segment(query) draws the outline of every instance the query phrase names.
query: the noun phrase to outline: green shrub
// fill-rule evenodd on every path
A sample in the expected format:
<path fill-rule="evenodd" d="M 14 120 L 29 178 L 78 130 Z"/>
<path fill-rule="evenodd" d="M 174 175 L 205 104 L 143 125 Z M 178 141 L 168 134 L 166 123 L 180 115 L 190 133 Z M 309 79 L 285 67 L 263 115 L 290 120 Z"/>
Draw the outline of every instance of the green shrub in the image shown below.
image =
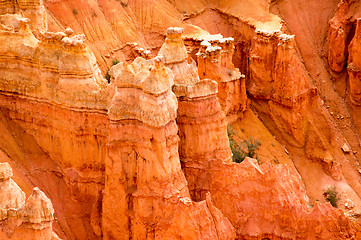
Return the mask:
<path fill-rule="evenodd" d="M 328 186 L 324 191 L 324 193 L 323 194 L 326 200 L 326 201 L 330 202 L 330 203 L 332 206 L 337 208 L 338 206 L 338 202 L 341 198 L 339 193 L 337 191 L 335 186 Z"/>
<path fill-rule="evenodd" d="M 108 71 L 106 73 L 105 78 L 108 82 L 109 84 L 110 82 L 111 77 L 109 73 L 109 68 Z"/>
<path fill-rule="evenodd" d="M 116 58 L 112 60 L 112 66 L 113 66 L 119 63 L 119 60 Z"/>
<path fill-rule="evenodd" d="M 106 80 L 107 78 L 108 82 L 109 84 L 110 82 L 111 77 L 109 73 L 109 68 L 106 73 L 105 78 Z M 112 66 L 113 66 L 119 63 L 119 60 L 116 58 L 112 60 Z"/>
<path fill-rule="evenodd" d="M 76 8 L 72 8 L 74 9 L 72 10 L 74 15 L 77 15 L 78 14 L 78 10 Z"/>
<path fill-rule="evenodd" d="M 254 140 L 251 136 L 249 140 L 245 140 L 241 141 L 234 130 L 230 125 L 227 129 L 228 136 L 231 150 L 233 155 L 232 158 L 233 162 L 241 163 L 246 157 L 256 158 L 258 160 L 257 150 L 258 150 L 261 144 L 261 143 L 258 139 Z"/>

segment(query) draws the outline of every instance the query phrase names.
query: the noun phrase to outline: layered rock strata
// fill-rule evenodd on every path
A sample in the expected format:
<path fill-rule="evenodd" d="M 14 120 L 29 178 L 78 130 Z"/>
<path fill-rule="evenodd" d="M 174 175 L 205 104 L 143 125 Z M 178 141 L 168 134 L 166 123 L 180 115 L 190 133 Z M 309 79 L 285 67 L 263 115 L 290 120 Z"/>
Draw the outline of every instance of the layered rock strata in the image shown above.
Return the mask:
<path fill-rule="evenodd" d="M 29 27 L 33 30 L 37 32 L 46 31 L 47 29 L 47 16 L 46 11 L 43 4 L 43 0 L 2 0 L 0 3 L 0 15 L 7 14 L 18 14 L 24 17 L 29 19 Z"/>
<path fill-rule="evenodd" d="M 342 171 L 341 164 L 333 158 L 334 154 L 333 140 L 335 135 L 334 129 L 328 122 L 328 118 L 318 97 L 317 88 L 313 87 L 311 80 L 297 52 L 294 40 L 294 36 L 287 35 L 277 31 L 271 32 L 258 30 L 253 44 L 251 50 L 249 63 L 251 80 L 247 90 L 250 95 L 258 100 L 261 104 L 265 104 L 269 115 L 277 128 L 281 130 L 283 136 L 289 144 L 304 148 L 306 156 L 312 159 L 320 162 L 326 173 L 339 181 L 342 177 Z M 328 129 L 328 136 L 320 134 L 319 127 Z M 318 137 L 318 141 L 313 140 L 314 135 Z M 322 127 L 320 123 L 325 125 Z"/>
<path fill-rule="evenodd" d="M 218 93 L 217 95 L 223 110 L 227 116 L 234 115 L 241 115 L 247 108 L 249 104 L 249 100 L 247 98 L 245 82 L 245 76 L 240 73 L 239 69 L 234 67 L 232 60 L 234 49 L 234 38 L 224 38 L 220 35 L 212 35 L 203 37 L 204 40 L 200 43 L 200 47 L 197 54 L 198 72 L 200 79 L 211 79 L 217 81 L 218 85 Z"/>
<path fill-rule="evenodd" d="M 195 203 L 190 198 L 186 180 L 180 166 L 178 151 L 178 145 L 179 139 L 177 135 L 178 128 L 175 121 L 177 112 L 177 100 L 171 89 L 173 82 L 173 75 L 170 69 L 164 66 L 162 56 L 148 61 L 138 57 L 132 64 L 121 63 L 111 68 L 112 82 L 116 90 L 108 113 L 110 120 L 109 132 L 105 164 L 107 177 L 104 191 L 102 220 L 104 239 L 152 239 L 156 238 L 167 239 L 173 238 L 196 239 L 233 239 L 233 228 L 225 217 L 212 204 L 209 196 L 207 201 Z"/>
<path fill-rule="evenodd" d="M 232 223 L 237 230 L 237 237 L 240 239 L 261 239 L 265 238 L 274 239 L 311 239 L 315 238 L 326 239 L 351 239 L 355 236 L 355 232 L 351 226 L 351 222 L 341 210 L 333 208 L 330 204 L 323 204 L 316 202 L 314 206 L 311 206 L 301 179 L 297 172 L 286 165 L 282 164 L 274 165 L 269 162 L 259 165 L 256 159 L 246 158 L 241 164 L 214 164 L 209 169 L 207 175 L 200 175 L 196 178 L 199 184 L 210 189 L 214 203 Z"/>
<path fill-rule="evenodd" d="M 259 165 L 255 159 L 248 158 L 240 164 L 231 163 L 226 151 L 220 151 L 222 139 L 210 135 L 220 133 L 226 134 L 222 115 L 218 115 L 215 106 L 219 106 L 216 99 L 211 106 L 206 99 L 212 99 L 210 94 L 197 99 L 188 96 L 186 89 L 192 89 L 195 83 L 200 82 L 196 76 L 190 79 L 189 69 L 193 66 L 186 62 L 186 52 L 180 36 L 181 29 L 168 29 L 168 36 L 158 55 L 166 56 L 171 54 L 170 49 L 181 57 L 166 58 L 166 63 L 176 75 L 179 71 L 181 65 L 184 70 L 183 77 L 176 80 L 173 89 L 179 99 L 179 105 L 177 121 L 180 131 L 180 156 L 182 163 L 182 167 L 187 179 L 192 198 L 196 200 L 201 200 L 205 198 L 207 191 L 214 195 L 214 204 L 225 214 L 237 231 L 237 239 L 274 238 L 288 239 L 294 237 L 326 237 L 347 239 L 353 236 L 354 232 L 349 221 L 341 211 L 336 211 L 329 205 L 318 205 L 313 209 L 308 206 L 308 199 L 301 180 L 297 172 L 284 165 L 273 165 L 269 163 Z M 197 148 L 197 143 L 205 141 L 210 147 L 219 145 L 213 149 L 213 153 L 207 153 L 208 148 Z M 306 227 L 305 223 L 315 216 L 319 222 Z M 212 116 L 217 116 L 217 120 L 211 125 L 204 124 L 210 120 Z M 246 203 L 250 199 L 263 199 L 254 204 Z M 339 229 L 344 229 L 345 233 L 341 233 Z M 319 228 L 318 224 L 322 224 L 323 228 Z M 190 128 L 196 124 L 197 128 Z M 329 224 L 336 226 L 329 228 Z"/>
<path fill-rule="evenodd" d="M 10 165 L 7 163 L 0 163 L 0 193 L 1 197 L 0 204 L 0 238 L 5 240 L 7 239 L 15 240 L 19 239 L 40 240 L 54 240 L 59 239 L 52 230 L 52 222 L 54 219 L 54 210 L 51 202 L 39 188 L 35 187 L 30 197 L 25 202 L 25 194 L 15 182 L 11 178 L 13 174 Z"/>
<path fill-rule="evenodd" d="M 283 165 L 273 166 L 269 164 L 258 166 L 255 160 L 247 159 L 241 164 L 230 163 L 231 156 L 228 144 L 224 116 L 217 95 L 217 84 L 214 80 L 199 79 L 197 67 L 188 57 L 180 36 L 182 30 L 177 28 L 169 29 L 167 39 L 160 52 L 173 73 L 163 65 L 161 57 L 148 61 L 140 58 L 131 64 L 122 63 L 114 67 L 110 87 L 101 76 L 93 55 L 85 45 L 83 36 L 72 36 L 70 29 L 64 32 L 39 34 L 37 39 L 32 33 L 26 19 L 19 15 L 8 14 L 1 17 L 1 58 L 0 97 L 1 117 L 5 116 L 12 130 L 19 129 L 20 134 L 13 138 L 22 139 L 22 135 L 31 136 L 32 145 L 24 150 L 32 153 L 28 164 L 52 176 L 42 183 L 49 190 L 59 212 L 62 232 L 71 239 L 147 239 L 161 238 L 210 239 L 234 239 L 233 229 L 229 222 L 215 206 L 219 207 L 237 230 L 238 238 L 286 238 L 297 237 L 346 239 L 352 237 L 353 233 L 342 213 L 335 210 L 328 205 L 317 205 L 309 214 L 305 209 L 307 198 L 298 175 Z M 288 108 L 312 100 L 301 101 L 303 91 L 312 92 L 307 85 L 307 79 L 295 79 L 295 92 L 287 93 L 292 88 L 282 81 L 281 73 L 285 74 L 285 82 L 291 79 L 292 72 L 289 67 L 295 58 L 295 49 L 277 40 L 273 46 L 281 48 L 276 72 L 272 72 L 275 92 L 263 98 Z M 42 194 L 35 190 L 34 196 L 27 207 L 20 213 L 27 221 L 26 225 L 36 226 L 41 221 L 48 224 L 52 212 Z M 190 195 L 179 163 L 177 125 L 180 130 L 180 155 L 191 191 Z M 41 214 L 45 219 L 39 218 L 39 214 L 33 214 L 28 210 L 40 205 L 47 206 Z M 262 69 L 262 64 L 255 64 L 261 51 L 256 47 L 252 50 L 254 67 Z M 259 78 L 253 94 L 265 91 Z M 37 161 L 38 151 L 49 158 L 49 162 Z M 249 198 L 261 199 L 259 204 L 250 205 Z M 313 149 L 319 141 L 312 140 L 308 149 Z M 296 118 L 296 127 L 300 116 L 292 115 L 286 122 Z M 55 165 L 54 170 L 46 167 L 50 161 Z M 296 60 L 295 70 L 301 70 L 300 63 Z M 191 197 L 197 200 L 206 200 L 196 203 L 191 201 Z M 207 191 L 216 196 L 212 201 Z M 172 85 L 177 97 L 170 90 Z M 297 139 L 304 139 L 296 132 Z M 19 160 L 18 165 L 27 164 Z M 42 150 L 34 151 L 35 146 Z M 282 101 L 282 95 L 288 96 Z M 260 72 L 254 70 L 255 76 Z M 178 111 L 176 97 L 179 101 Z"/>
<path fill-rule="evenodd" d="M 55 33 L 46 32 L 41 34 L 39 39 L 35 38 L 28 26 L 28 20 L 18 15 L 2 15 L 1 43 L 2 69 L 1 84 L 1 106 L 9 119 L 25 130 L 54 162 L 57 168 L 52 177 L 61 179 L 59 183 L 61 193 L 70 198 L 72 203 L 57 201 L 56 209 L 62 209 L 59 220 L 65 235 L 72 239 L 97 239 L 101 237 L 122 239 L 128 236 L 141 239 L 148 234 L 160 234 L 166 238 L 178 235 L 205 237 L 212 239 L 233 239 L 232 226 L 212 204 L 210 199 L 201 203 L 191 203 L 184 176 L 180 168 L 177 149 L 178 144 L 177 129 L 174 119 L 177 105 L 176 98 L 170 90 L 172 75 L 169 70 L 161 66 L 161 61 L 153 64 L 153 70 L 143 85 L 132 85 L 135 78 L 145 80 L 141 76 L 129 75 L 125 88 L 121 83 L 119 89 L 114 85 L 108 87 L 96 64 L 94 56 L 84 43 L 84 36 L 72 36 L 72 30 Z M 152 168 L 143 165 L 144 161 L 139 161 L 140 175 L 147 173 L 142 181 L 124 183 L 125 187 L 111 184 L 118 176 L 116 172 L 110 168 L 105 171 L 109 158 L 115 155 L 110 146 L 114 143 L 115 152 L 124 151 L 117 138 L 130 144 L 134 137 L 124 136 L 113 129 L 120 128 L 113 120 L 123 126 L 125 120 L 131 128 L 138 129 L 140 145 L 136 147 L 132 156 L 140 160 L 137 151 L 144 156 L 146 151 L 154 151 L 150 157 Z M 102 192 L 105 174 L 109 174 L 104 192 L 114 193 L 125 189 L 129 191 L 138 185 L 145 195 L 139 192 L 140 196 L 133 201 L 133 195 L 126 194 L 126 204 L 118 211 L 127 211 L 126 221 L 116 213 L 112 199 L 105 194 L 103 202 Z M 125 176 L 133 178 L 135 169 L 132 161 L 123 160 L 123 155 L 115 160 L 125 165 Z M 147 75 L 147 68 L 152 65 L 139 59 L 135 64 L 140 72 Z M 163 222 L 156 224 L 157 220 L 169 213 L 169 228 L 165 230 Z M 166 203 L 168 207 L 152 211 L 152 208 Z M 138 210 L 133 222 L 133 202 Z M 155 190 L 155 201 L 147 201 Z M 133 109 L 126 115 L 122 114 L 123 109 Z M 52 197 L 59 197 L 56 191 L 51 190 Z M 130 129 L 121 127 L 121 131 L 131 131 Z M 179 224 L 174 225 L 170 222 L 178 220 Z M 123 231 L 125 226 L 129 226 L 129 231 Z M 124 102 L 123 96 L 127 96 L 128 102 Z M 152 81 L 161 81 L 158 86 Z M 136 97 L 140 102 L 130 100 Z M 149 135 L 142 135 L 146 129 Z M 194 221 L 198 222 L 195 230 Z M 184 229 L 184 222 L 189 225 Z M 172 149 L 168 155 L 168 147 Z M 70 225 L 77 226 L 70 229 Z M 117 224 L 111 225 L 114 220 Z M 162 101 L 164 105 L 158 106 Z M 113 192 L 114 185 L 117 189 Z M 147 186 L 152 186 L 150 191 Z"/>
<path fill-rule="evenodd" d="M 101 204 L 97 204 L 101 197 L 101 191 L 104 186 L 104 167 L 105 149 L 108 121 L 106 114 L 110 93 L 107 93 L 107 82 L 101 75 L 93 54 L 84 43 L 84 37 L 80 35 L 73 35 L 71 30 L 56 33 L 46 32 L 40 34 L 38 40 L 33 34 L 26 19 L 18 15 L 5 14 L 0 16 L 2 24 L 0 31 L 0 68 L 2 73 L 0 79 L 0 88 L 2 92 L 0 100 L 0 106 L 5 117 L 11 121 L 27 134 L 32 137 L 34 142 L 48 158 L 47 162 L 27 164 L 22 161 L 22 167 L 29 171 L 38 163 L 44 170 L 49 168 L 49 181 L 60 186 L 58 191 L 44 181 L 39 182 L 41 188 L 46 190 L 50 193 L 50 197 L 58 199 L 54 203 L 55 208 L 59 213 L 61 228 L 65 235 L 72 236 L 77 239 L 92 239 L 101 234 L 100 227 L 99 213 Z M 72 205 L 59 200 L 62 195 L 71 198 Z M 91 224 L 89 215 L 96 224 Z M 69 218 L 65 216 L 73 214 L 74 218 Z M 30 153 L 35 150 L 30 148 Z"/>
<path fill-rule="evenodd" d="M 193 174 L 194 169 L 201 169 L 206 170 L 208 164 L 213 161 L 221 161 L 230 162 L 231 157 L 226 128 L 225 115 L 222 110 L 217 97 L 217 82 L 209 79 L 204 79 L 200 80 L 195 63 L 192 58 L 190 63 L 187 62 L 187 52 L 181 36 L 183 30 L 179 28 L 169 28 L 167 31 L 167 38 L 160 50 L 158 55 L 165 57 L 165 64 L 172 70 L 175 77 L 174 82 L 173 90 L 178 99 L 179 103 L 177 118 L 177 124 L 179 128 L 180 144 L 179 152 L 182 163 L 183 170 L 188 180 L 188 176 Z M 198 200 L 205 199 L 206 190 L 202 192 L 196 191 L 197 187 L 195 181 L 189 181 L 192 198 Z"/>
<path fill-rule="evenodd" d="M 347 48 L 350 41 L 353 36 L 354 27 L 352 21 L 353 21 L 353 17 L 350 11 L 355 1 L 341 0 L 338 6 L 338 9 L 335 15 L 329 22 L 328 43 L 329 43 L 328 60 L 329 65 L 332 70 L 336 72 L 341 72 L 346 65 L 348 50 Z"/>
<path fill-rule="evenodd" d="M 349 80 L 350 93 L 349 95 L 352 102 L 356 105 L 361 105 L 361 94 L 359 89 L 360 85 L 360 77 L 359 72 L 360 64 L 358 54 L 360 46 L 359 47 L 360 31 L 360 21 L 361 13 L 359 10 L 359 3 L 356 1 L 341 1 L 334 16 L 329 22 L 329 29 L 328 42 L 329 46 L 328 55 L 329 68 L 336 73 L 340 73 L 345 69 L 347 69 Z"/>

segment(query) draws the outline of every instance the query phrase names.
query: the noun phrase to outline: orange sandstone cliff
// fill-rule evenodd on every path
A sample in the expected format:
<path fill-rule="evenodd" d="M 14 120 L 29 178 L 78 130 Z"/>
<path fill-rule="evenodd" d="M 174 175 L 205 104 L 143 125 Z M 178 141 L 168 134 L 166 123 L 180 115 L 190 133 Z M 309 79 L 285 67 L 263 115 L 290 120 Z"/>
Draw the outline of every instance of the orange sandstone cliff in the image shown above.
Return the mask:
<path fill-rule="evenodd" d="M 360 84 L 358 50 L 361 29 L 357 1 L 315 1 L 306 6 L 303 1 L 214 1 L 142 0 L 102 1 L 25 1 L 2 0 L 0 6 L 0 162 L 8 162 L 0 165 L 0 216 L 0 238 L 9 239 L 296 239 L 360 239 L 361 186 L 358 153 L 361 149 L 358 136 L 361 123 L 359 119 Z M 227 135 L 227 126 L 232 125 L 242 142 L 253 136 L 261 141 L 258 160 L 247 157 L 240 163 L 232 162 L 232 152 Z M 336 209 L 324 199 L 324 188 L 334 184 L 342 197 Z M 309 7 L 321 9 L 314 14 Z"/>

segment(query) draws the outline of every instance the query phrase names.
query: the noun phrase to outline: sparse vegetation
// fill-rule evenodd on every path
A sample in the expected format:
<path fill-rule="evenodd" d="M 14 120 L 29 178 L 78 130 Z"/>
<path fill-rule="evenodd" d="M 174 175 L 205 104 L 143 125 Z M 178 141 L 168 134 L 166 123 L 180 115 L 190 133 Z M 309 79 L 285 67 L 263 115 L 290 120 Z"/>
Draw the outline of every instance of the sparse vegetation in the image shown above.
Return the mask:
<path fill-rule="evenodd" d="M 109 84 L 110 82 L 111 77 L 109 73 L 109 68 L 105 75 L 105 78 L 108 82 Z"/>
<path fill-rule="evenodd" d="M 113 66 L 119 63 L 119 60 L 116 58 L 112 60 L 112 66 Z"/>
<path fill-rule="evenodd" d="M 105 76 L 105 80 L 106 78 L 109 84 L 110 83 L 111 75 L 110 77 L 109 70 L 111 69 L 108 69 Z M 119 60 L 116 58 L 115 57 L 112 61 L 112 66 L 113 66 L 119 63 Z"/>
<path fill-rule="evenodd" d="M 326 200 L 326 201 L 330 202 L 330 203 L 332 206 L 337 208 L 338 206 L 338 202 L 341 198 L 339 192 L 338 194 L 337 190 L 335 186 L 328 186 L 324 191 L 324 193 L 323 194 Z"/>
<path fill-rule="evenodd" d="M 228 136 L 231 150 L 233 155 L 232 160 L 235 162 L 239 163 L 243 161 L 246 157 L 256 158 L 258 160 L 257 150 L 258 150 L 261 144 L 261 143 L 258 139 L 254 140 L 251 136 L 249 140 L 244 140 L 242 141 L 237 135 L 233 128 L 234 127 L 229 126 L 227 129 Z"/>
<path fill-rule="evenodd" d="M 127 7 L 128 6 L 128 2 L 122 1 L 121 2 L 122 7 Z"/>
<path fill-rule="evenodd" d="M 72 11 L 74 15 L 77 15 L 78 14 L 78 10 L 75 8 L 74 7 Z"/>

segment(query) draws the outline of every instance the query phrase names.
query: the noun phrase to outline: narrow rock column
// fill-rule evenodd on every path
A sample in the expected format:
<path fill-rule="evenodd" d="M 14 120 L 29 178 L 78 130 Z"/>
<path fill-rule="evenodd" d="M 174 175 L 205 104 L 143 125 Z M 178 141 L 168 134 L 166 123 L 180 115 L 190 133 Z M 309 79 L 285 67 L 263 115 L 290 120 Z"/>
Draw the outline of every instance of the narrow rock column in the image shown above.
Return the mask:
<path fill-rule="evenodd" d="M 207 185 L 207 181 L 201 182 L 198 178 L 201 174 L 209 169 L 211 164 L 215 162 L 231 162 L 231 154 L 227 134 L 225 116 L 222 110 L 217 96 L 218 90 L 217 82 L 207 79 L 200 80 L 198 74 L 198 70 L 193 59 L 190 64 L 187 61 L 187 53 L 181 35 L 183 30 L 179 28 L 169 28 L 167 31 L 167 38 L 158 55 L 164 56 L 166 65 L 172 70 L 175 77 L 174 82 L 173 91 L 177 96 L 179 103 L 177 122 L 179 128 L 180 142 L 180 147 L 179 152 L 182 163 L 182 167 L 188 181 L 191 194 L 194 200 L 201 200 L 205 199 L 205 195 L 208 191 Z"/>
<path fill-rule="evenodd" d="M 229 222 L 221 214 L 213 215 L 209 202 L 193 203 L 190 198 L 186 180 L 182 171 L 179 159 L 178 150 L 179 138 L 177 134 L 178 130 L 175 120 L 177 111 L 177 98 L 171 90 L 173 83 L 173 75 L 170 69 L 165 67 L 161 56 L 148 61 L 142 58 L 137 58 L 132 64 L 120 63 L 111 69 L 112 81 L 115 92 L 109 111 L 110 124 L 107 151 L 107 156 L 105 161 L 106 173 L 106 178 L 103 202 L 102 223 L 104 239 L 232 239 L 233 231 Z M 221 234 L 220 229 L 226 230 Z"/>
<path fill-rule="evenodd" d="M 39 188 L 34 188 L 31 196 L 25 201 L 25 194 L 21 189 L 11 178 L 13 175 L 11 167 L 8 163 L 0 163 L 0 239 L 23 240 L 23 239 L 30 240 L 52 240 L 58 239 L 52 229 L 52 225 L 54 210 L 51 202 Z"/>
<path fill-rule="evenodd" d="M 0 218 L 0 222 L 6 219 L 7 219 L 9 209 L 17 209 L 21 207 L 21 206 L 25 204 L 25 194 L 21 189 L 11 178 L 13 175 L 12 169 L 8 163 L 0 163 Z"/>
<path fill-rule="evenodd" d="M 46 196 L 39 188 L 35 187 L 31 196 L 27 200 L 25 205 L 17 211 L 17 218 L 21 219 L 22 223 L 19 228 L 15 231 L 13 239 L 46 240 L 50 240 L 54 239 L 54 235 L 52 229 L 52 222 L 54 218 L 54 210 L 51 201 Z"/>
<path fill-rule="evenodd" d="M 355 35 L 351 42 L 349 46 L 349 56 L 347 69 L 349 77 L 350 91 L 350 97 L 354 104 L 361 105 L 361 56 L 360 58 L 361 50 L 361 19 L 357 19 Z"/>
<path fill-rule="evenodd" d="M 234 50 L 233 38 L 224 38 L 220 35 L 213 35 L 209 36 L 205 36 L 198 53 L 197 52 L 198 71 L 200 79 L 211 79 L 217 81 L 218 85 L 218 96 L 222 109 L 230 120 L 234 120 L 246 110 L 249 104 L 249 100 L 247 98 L 245 83 L 245 76 L 241 74 L 238 68 L 235 68 L 232 62 L 232 58 Z"/>

